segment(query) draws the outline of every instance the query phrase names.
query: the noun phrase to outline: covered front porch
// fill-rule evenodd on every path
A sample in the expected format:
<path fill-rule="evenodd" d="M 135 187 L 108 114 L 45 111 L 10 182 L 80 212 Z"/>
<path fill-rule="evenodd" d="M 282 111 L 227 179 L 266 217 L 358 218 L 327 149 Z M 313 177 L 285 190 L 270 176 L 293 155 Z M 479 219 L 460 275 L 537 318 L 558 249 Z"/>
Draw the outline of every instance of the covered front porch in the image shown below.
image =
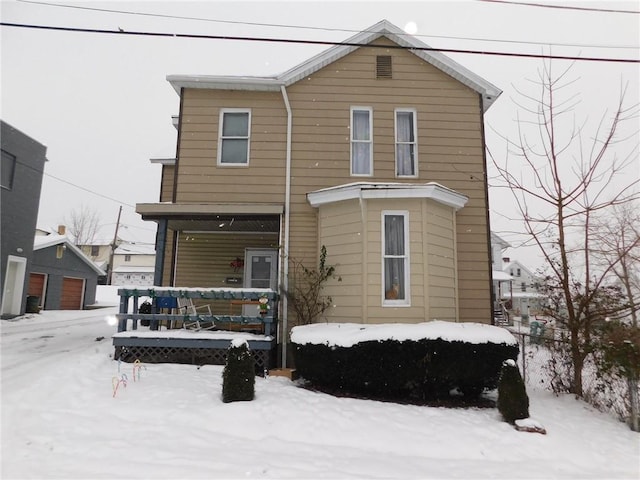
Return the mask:
<path fill-rule="evenodd" d="M 114 356 L 118 361 L 156 363 L 225 364 L 227 351 L 232 341 L 239 338 L 247 341 L 256 361 L 256 373 L 261 373 L 276 365 L 279 296 L 274 290 L 267 288 L 178 288 L 174 287 L 124 288 L 118 290 L 120 306 L 117 316 L 118 332 L 113 336 Z M 235 315 L 231 309 L 237 306 L 251 309 Z M 269 308 L 259 309 L 265 298 Z"/>

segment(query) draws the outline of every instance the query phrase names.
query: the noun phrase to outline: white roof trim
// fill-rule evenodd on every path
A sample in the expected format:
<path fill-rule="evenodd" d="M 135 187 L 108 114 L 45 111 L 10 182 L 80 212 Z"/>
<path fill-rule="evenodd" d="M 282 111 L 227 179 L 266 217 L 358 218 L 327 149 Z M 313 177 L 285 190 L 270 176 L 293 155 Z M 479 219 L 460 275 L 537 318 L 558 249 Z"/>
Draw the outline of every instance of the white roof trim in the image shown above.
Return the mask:
<path fill-rule="evenodd" d="M 77 247 L 71 242 L 67 236 L 55 234 L 43 236 L 36 236 L 34 240 L 34 251 L 43 249 L 62 244 L 72 251 L 93 270 L 99 275 L 106 275 L 105 271 L 101 269 L 91 260 Z"/>
<path fill-rule="evenodd" d="M 311 206 L 317 208 L 321 205 L 360 198 L 367 199 L 428 198 L 458 210 L 466 205 L 468 198 L 460 193 L 433 182 L 422 184 L 394 183 L 380 183 L 358 182 L 355 183 L 332 187 L 308 193 L 307 198 Z"/>
<path fill-rule="evenodd" d="M 353 36 L 341 44 L 334 46 L 275 77 L 182 75 L 168 75 L 167 79 L 179 95 L 181 88 L 200 88 L 261 91 L 278 91 L 282 85 L 288 86 L 310 75 L 359 48 L 357 45 L 368 44 L 381 37 L 385 37 L 404 48 L 431 48 L 430 46 L 413 36 L 406 34 L 403 30 L 386 20 L 382 20 L 368 29 Z M 418 57 L 431 64 L 483 96 L 483 110 L 486 111 L 502 92 L 499 88 L 438 51 L 409 50 Z"/>
<path fill-rule="evenodd" d="M 176 161 L 175 157 L 171 158 L 152 158 L 150 159 L 150 163 L 154 164 L 169 165 L 175 165 Z"/>

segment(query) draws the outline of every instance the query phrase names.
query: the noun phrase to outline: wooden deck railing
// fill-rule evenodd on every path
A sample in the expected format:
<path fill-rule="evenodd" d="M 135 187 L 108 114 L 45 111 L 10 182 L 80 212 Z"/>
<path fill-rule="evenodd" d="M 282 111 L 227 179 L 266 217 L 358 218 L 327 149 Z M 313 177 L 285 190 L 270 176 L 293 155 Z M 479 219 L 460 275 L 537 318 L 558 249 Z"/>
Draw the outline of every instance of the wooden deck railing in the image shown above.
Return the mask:
<path fill-rule="evenodd" d="M 278 294 L 271 289 L 215 288 L 190 288 L 162 287 L 142 288 L 124 287 L 117 290 L 120 297 L 120 307 L 117 315 L 118 323 L 118 332 L 127 331 L 129 326 L 133 330 L 137 330 L 139 322 L 148 320 L 151 330 L 157 330 L 162 326 L 169 328 L 179 328 L 186 324 L 198 322 L 202 324 L 215 324 L 217 328 L 224 330 L 242 330 L 251 331 L 259 328 L 264 335 L 275 335 L 277 319 Z M 255 315 L 231 315 L 227 313 L 198 314 L 180 313 L 172 307 L 176 302 L 170 300 L 180 298 L 201 301 L 216 301 L 217 306 L 222 301 L 227 301 L 231 305 L 246 304 L 257 305 L 258 300 L 266 296 L 270 308 L 265 316 L 260 315 L 256 305 L 255 310 Z M 140 313 L 141 299 L 150 300 L 152 304 L 152 313 Z M 132 311 L 128 312 L 130 303 L 132 304 Z M 164 313 L 160 310 L 170 310 Z"/>

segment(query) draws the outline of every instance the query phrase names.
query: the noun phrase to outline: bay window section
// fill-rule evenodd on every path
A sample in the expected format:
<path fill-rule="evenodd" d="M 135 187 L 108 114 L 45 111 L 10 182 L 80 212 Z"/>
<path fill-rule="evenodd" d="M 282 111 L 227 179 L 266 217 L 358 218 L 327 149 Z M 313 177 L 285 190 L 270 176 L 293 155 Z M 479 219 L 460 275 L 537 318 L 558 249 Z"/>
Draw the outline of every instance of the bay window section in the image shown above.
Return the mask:
<path fill-rule="evenodd" d="M 357 175 L 368 176 L 372 175 L 372 109 L 369 107 L 351 107 L 351 175 Z"/>
<path fill-rule="evenodd" d="M 413 177 L 417 176 L 417 144 L 416 140 L 417 136 L 416 127 L 416 111 L 412 109 L 396 109 L 395 114 L 395 134 L 396 138 L 395 145 L 396 167 L 396 177 Z"/>
<path fill-rule="evenodd" d="M 244 109 L 223 109 L 220 113 L 220 120 L 218 150 L 218 165 L 226 165 L 247 166 L 249 162 L 249 156 L 251 111 Z"/>
<path fill-rule="evenodd" d="M 408 212 L 382 211 L 383 251 L 383 306 L 409 305 L 409 257 Z"/>

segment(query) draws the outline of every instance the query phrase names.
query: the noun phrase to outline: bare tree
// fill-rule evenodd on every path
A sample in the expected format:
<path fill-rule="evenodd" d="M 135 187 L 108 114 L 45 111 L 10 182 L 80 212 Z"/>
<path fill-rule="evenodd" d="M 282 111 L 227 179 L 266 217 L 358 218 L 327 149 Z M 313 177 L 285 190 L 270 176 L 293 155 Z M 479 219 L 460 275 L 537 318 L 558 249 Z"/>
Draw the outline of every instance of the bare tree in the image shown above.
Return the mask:
<path fill-rule="evenodd" d="M 64 220 L 67 230 L 71 237 L 72 242 L 77 246 L 82 245 L 89 245 L 94 241 L 99 229 L 100 221 L 100 217 L 96 211 L 84 205 L 80 205 L 79 209 L 73 209 L 68 216 Z"/>
<path fill-rule="evenodd" d="M 596 245 L 595 254 L 601 265 L 605 268 L 611 266 L 611 271 L 621 286 L 628 300 L 629 311 L 624 314 L 630 319 L 633 326 L 638 327 L 638 311 L 640 307 L 640 202 L 632 202 L 615 207 L 613 216 L 599 216 L 593 226 L 593 232 Z"/>
<path fill-rule="evenodd" d="M 593 265 L 593 218 L 637 198 L 638 178 L 625 179 L 624 175 L 638 158 L 638 144 L 633 144 L 626 155 L 620 156 L 620 146 L 629 148 L 623 135 L 627 123 L 636 118 L 637 106 L 625 106 L 625 88 L 621 93 L 616 109 L 611 116 L 604 115 L 594 133 L 586 141 L 583 132 L 586 124 L 577 125 L 574 113 L 579 102 L 577 95 L 563 96 L 565 89 L 574 83 L 567 79 L 571 66 L 554 76 L 550 64 L 545 63 L 539 73 L 539 96 L 533 97 L 518 91 L 523 100 L 517 120 L 518 136 L 516 141 L 507 140 L 508 149 L 505 161 L 501 163 L 492 157 L 499 174 L 500 184 L 511 191 L 527 235 L 538 248 L 545 261 L 547 271 L 545 287 L 549 304 L 546 313 L 568 332 L 573 373 L 570 392 L 583 396 L 582 373 L 585 360 L 593 348 L 593 329 L 606 317 L 615 315 L 626 307 L 624 300 L 608 282 L 619 260 L 607 265 Z M 635 139 L 637 130 L 631 133 Z"/>

